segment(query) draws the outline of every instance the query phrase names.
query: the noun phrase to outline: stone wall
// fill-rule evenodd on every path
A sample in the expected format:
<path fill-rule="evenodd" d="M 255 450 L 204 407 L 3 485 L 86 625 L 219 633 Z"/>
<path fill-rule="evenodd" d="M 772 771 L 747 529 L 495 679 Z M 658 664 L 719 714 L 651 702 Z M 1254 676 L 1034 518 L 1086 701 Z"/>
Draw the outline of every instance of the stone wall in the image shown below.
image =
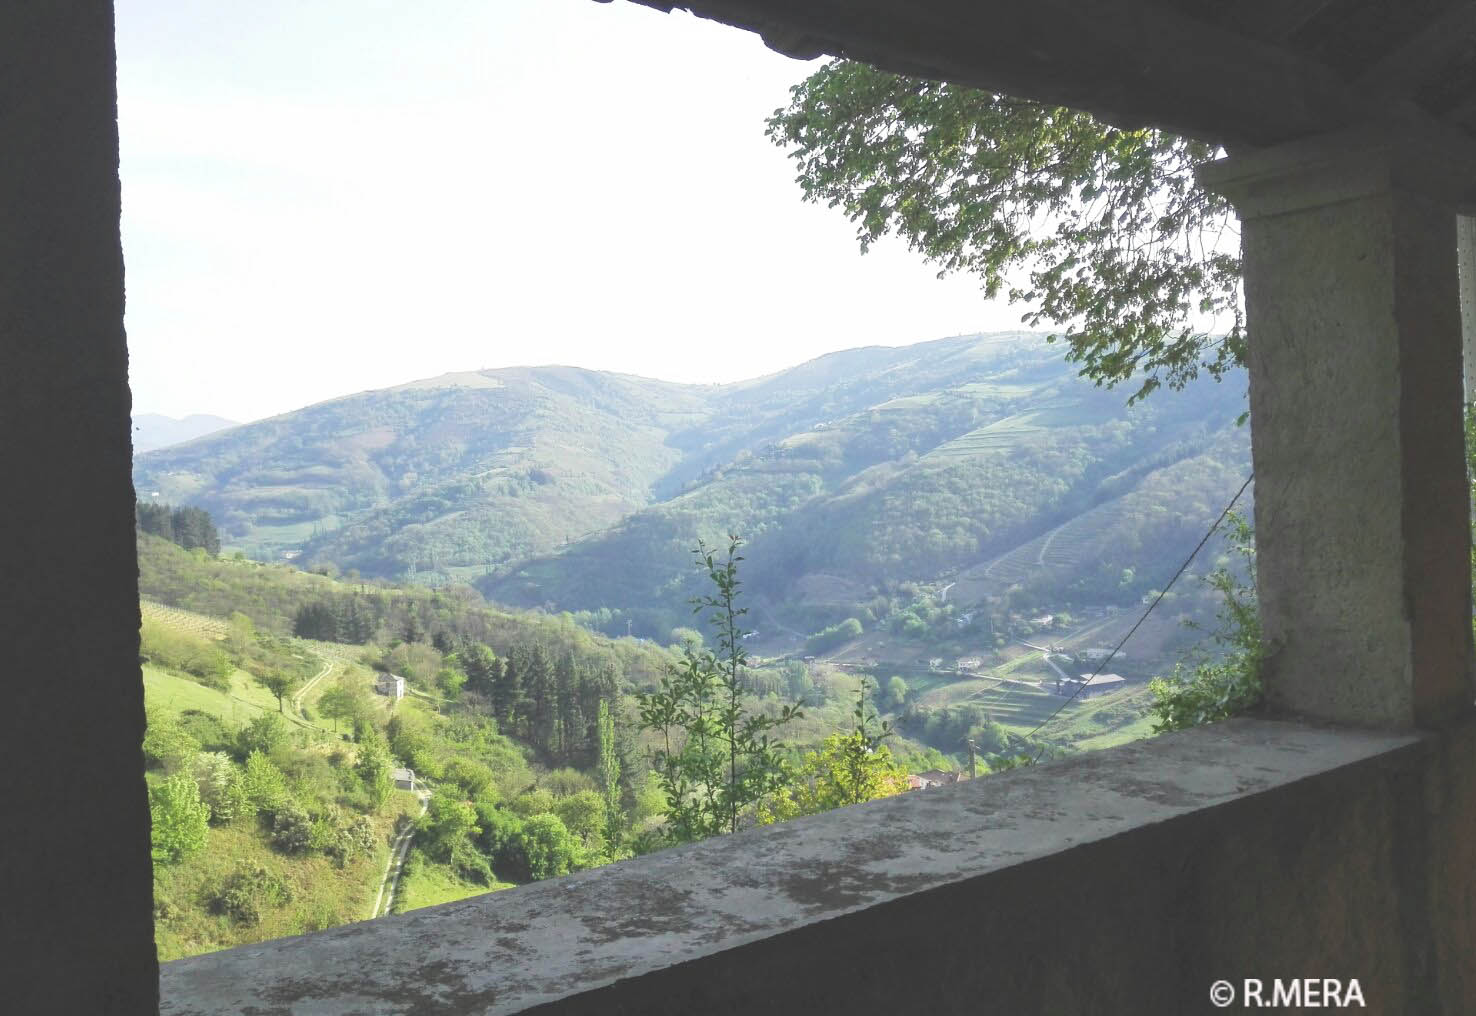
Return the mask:
<path fill-rule="evenodd" d="M 1476 920 L 1476 730 L 1468 725 L 1438 737 L 1330 730 L 1284 722 L 1239 720 L 954 786 L 918 792 L 665 852 L 586 873 L 371 923 L 164 964 L 163 1013 L 179 1016 L 238 1012 L 511 1013 L 1172 1013 L 1212 1012 L 1209 989 L 1219 979 L 1357 978 L 1370 1012 L 1434 1014 L 1476 1012 L 1476 973 L 1468 954 Z"/>

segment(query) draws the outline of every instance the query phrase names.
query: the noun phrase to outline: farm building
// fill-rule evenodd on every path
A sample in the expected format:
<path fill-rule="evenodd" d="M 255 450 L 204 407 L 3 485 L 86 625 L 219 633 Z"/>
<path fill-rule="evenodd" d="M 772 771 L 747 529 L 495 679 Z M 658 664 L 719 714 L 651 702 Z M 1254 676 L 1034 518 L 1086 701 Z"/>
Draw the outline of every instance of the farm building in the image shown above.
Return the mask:
<path fill-rule="evenodd" d="M 376 682 L 376 691 L 397 700 L 403 698 L 405 694 L 405 679 L 401 676 L 388 673 L 380 674 Z"/>
<path fill-rule="evenodd" d="M 414 791 L 416 788 L 416 777 L 413 769 L 396 767 L 392 769 L 392 778 L 396 788 Z"/>
<path fill-rule="evenodd" d="M 1058 678 L 1056 684 L 1056 695 L 1073 696 L 1081 699 L 1092 698 L 1118 690 L 1125 686 L 1126 680 L 1119 675 L 1107 673 L 1094 675 L 1083 674 L 1078 678 Z"/>

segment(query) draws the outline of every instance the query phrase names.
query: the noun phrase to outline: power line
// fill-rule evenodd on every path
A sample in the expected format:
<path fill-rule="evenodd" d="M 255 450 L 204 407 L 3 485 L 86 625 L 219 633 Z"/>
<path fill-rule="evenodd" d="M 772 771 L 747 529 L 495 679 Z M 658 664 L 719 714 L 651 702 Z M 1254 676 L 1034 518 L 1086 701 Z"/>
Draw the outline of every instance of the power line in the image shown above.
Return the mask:
<path fill-rule="evenodd" d="M 1073 693 L 1027 735 L 1027 741 L 1047 725 L 1087 687 L 1098 676 L 1145 621 L 1178 579 L 1182 576 L 1199 552 L 1223 523 L 1239 499 L 1254 479 L 1253 471 L 1227 505 L 1218 518 L 1179 567 L 1168 583 L 1153 601 L 1144 613 L 1101 663 L 1088 679 L 1080 684 Z M 1031 762 L 1037 763 L 1044 753 L 1046 747 L 1043 743 Z"/>

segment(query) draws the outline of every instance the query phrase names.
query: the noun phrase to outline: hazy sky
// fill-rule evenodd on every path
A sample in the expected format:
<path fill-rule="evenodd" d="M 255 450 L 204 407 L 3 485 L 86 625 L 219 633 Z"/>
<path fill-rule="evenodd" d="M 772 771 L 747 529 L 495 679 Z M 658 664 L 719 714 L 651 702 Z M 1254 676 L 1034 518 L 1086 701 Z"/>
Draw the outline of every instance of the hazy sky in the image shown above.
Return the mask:
<path fill-rule="evenodd" d="M 986 303 L 970 278 L 943 279 L 899 243 L 859 255 L 852 226 L 839 211 L 802 204 L 789 160 L 763 136 L 763 120 L 813 67 L 775 54 L 749 33 L 628 3 L 584 0 L 260 0 L 251 4 L 158 0 L 117 0 L 118 52 L 128 327 L 135 412 L 208 412 L 248 421 L 332 397 L 451 371 L 534 363 L 564 363 L 685 381 L 727 381 L 767 373 L 831 350 L 1017 327 L 1021 309 Z"/>

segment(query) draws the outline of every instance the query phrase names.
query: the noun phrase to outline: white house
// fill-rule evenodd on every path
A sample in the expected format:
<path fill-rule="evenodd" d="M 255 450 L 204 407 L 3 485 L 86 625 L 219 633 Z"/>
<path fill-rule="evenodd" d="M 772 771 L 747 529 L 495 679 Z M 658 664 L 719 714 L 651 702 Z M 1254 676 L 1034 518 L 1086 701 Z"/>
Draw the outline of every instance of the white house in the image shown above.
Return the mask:
<path fill-rule="evenodd" d="M 376 690 L 380 693 L 391 697 L 397 701 L 405 696 L 405 678 L 389 673 L 381 673 L 378 678 L 376 684 Z"/>

